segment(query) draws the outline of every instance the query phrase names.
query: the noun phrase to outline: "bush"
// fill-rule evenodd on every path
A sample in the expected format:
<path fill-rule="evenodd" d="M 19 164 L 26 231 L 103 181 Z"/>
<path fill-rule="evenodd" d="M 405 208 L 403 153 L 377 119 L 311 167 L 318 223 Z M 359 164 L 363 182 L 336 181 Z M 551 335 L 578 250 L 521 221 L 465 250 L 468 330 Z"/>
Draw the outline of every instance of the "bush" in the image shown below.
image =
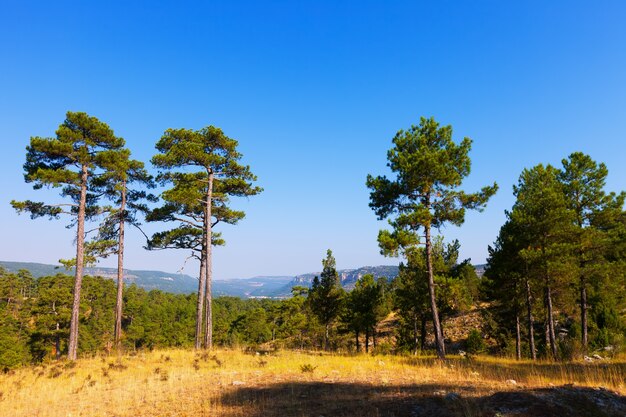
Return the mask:
<path fill-rule="evenodd" d="M 476 329 L 472 329 L 469 334 L 466 343 L 466 348 L 467 352 L 474 354 L 483 352 L 486 348 L 486 346 L 480 331 Z"/>

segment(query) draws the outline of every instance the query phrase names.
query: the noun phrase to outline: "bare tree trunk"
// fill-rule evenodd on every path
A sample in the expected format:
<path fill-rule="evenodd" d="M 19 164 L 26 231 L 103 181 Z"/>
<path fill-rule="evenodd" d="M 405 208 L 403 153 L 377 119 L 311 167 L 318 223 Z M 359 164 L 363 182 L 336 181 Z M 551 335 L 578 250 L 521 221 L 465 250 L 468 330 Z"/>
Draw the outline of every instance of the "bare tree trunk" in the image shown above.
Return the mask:
<path fill-rule="evenodd" d="M 61 344 L 59 332 L 60 328 L 60 325 L 58 321 L 56 324 L 55 345 L 55 360 L 59 360 L 61 356 Z M 54 303 L 53 306 L 54 308 Z M 56 310 L 55 313 L 56 315 Z"/>
<path fill-rule="evenodd" d="M 115 315 L 115 323 L 114 336 L 115 346 L 118 351 L 121 347 L 121 327 L 123 303 L 123 284 L 124 242 L 124 236 L 126 197 L 126 181 L 122 181 L 121 201 L 119 219 L 118 251 L 117 280 L 117 291 Z"/>
<path fill-rule="evenodd" d="M 327 322 L 325 326 L 324 341 L 324 350 L 327 351 L 329 350 L 329 330 L 330 324 L 328 323 Z M 366 337 L 366 349 L 367 347 L 367 335 Z"/>
<path fill-rule="evenodd" d="M 372 340 L 374 349 L 376 349 L 377 345 L 376 334 L 376 326 L 373 326 L 372 329 Z"/>
<path fill-rule="evenodd" d="M 550 354 L 550 321 L 548 318 L 547 306 L 546 308 L 546 318 L 543 324 L 543 334 L 546 344 L 546 356 L 547 358 Z M 547 305 L 547 301 L 543 303 Z"/>
<path fill-rule="evenodd" d="M 359 333 L 358 329 L 355 329 L 355 336 L 356 348 L 356 352 L 359 353 L 360 351 L 359 334 Z"/>
<path fill-rule="evenodd" d="M 534 334 L 534 321 L 532 313 L 532 295 L 528 278 L 525 278 L 526 293 L 527 311 L 528 332 L 529 342 L 529 347 L 531 355 L 532 360 L 537 360 L 536 353 Z"/>
<path fill-rule="evenodd" d="M 198 295 L 196 313 L 195 347 L 196 351 L 202 348 L 203 338 L 203 325 L 204 305 L 206 286 L 206 270 L 205 266 L 206 258 L 206 251 L 204 247 L 204 242 L 203 242 L 200 259 L 199 281 L 198 288 Z"/>
<path fill-rule="evenodd" d="M 367 354 L 369 351 L 369 330 L 366 326 L 365 337 L 365 350 Z"/>
<path fill-rule="evenodd" d="M 85 215 L 86 209 L 87 184 L 88 178 L 88 165 L 82 165 L 81 174 L 81 184 L 77 223 L 77 240 L 75 276 L 73 295 L 73 301 L 70 325 L 70 330 L 68 350 L 68 360 L 76 360 L 77 356 L 78 338 L 78 331 L 82 282 L 84 262 Z"/>
<path fill-rule="evenodd" d="M 213 328 L 212 315 L 212 199 L 214 174 L 212 170 L 208 170 L 208 183 L 205 207 L 206 213 L 204 221 L 205 223 L 205 239 L 206 261 L 205 265 L 206 271 L 205 309 L 205 323 L 204 346 L 207 349 L 212 349 L 213 340 L 212 333 Z"/>
<path fill-rule="evenodd" d="M 445 359 L 445 346 L 437 307 L 436 303 L 436 299 L 433 268 L 432 263 L 432 255 L 430 225 L 425 226 L 425 241 L 427 258 L 428 280 L 430 300 L 433 319 L 436 349 L 439 359 Z"/>
<path fill-rule="evenodd" d="M 413 315 L 413 329 L 414 349 L 413 354 L 417 356 L 419 344 L 418 335 L 418 319 L 417 315 Z"/>
<path fill-rule="evenodd" d="M 520 322 L 520 318 L 519 313 L 516 312 L 516 358 L 518 361 L 521 360 L 521 339 Z"/>
<path fill-rule="evenodd" d="M 581 321 L 582 343 L 582 348 L 584 353 L 587 353 L 588 341 L 588 335 L 587 312 L 587 297 L 585 277 L 581 277 L 581 287 L 580 292 L 581 300 L 580 304 L 581 312 Z"/>
<path fill-rule="evenodd" d="M 56 334 L 55 337 L 55 359 L 58 360 L 61 358 L 61 350 L 60 352 L 61 346 L 60 338 L 59 334 Z M 57 324 L 57 332 L 58 330 L 58 322 Z"/>
<path fill-rule="evenodd" d="M 205 295 L 204 327 L 204 341 L 203 343 L 204 349 L 211 350 L 212 348 L 212 288 L 211 281 L 207 278 L 206 282 Z M 207 258 L 207 263 L 209 262 Z"/>
<path fill-rule="evenodd" d="M 553 359 L 557 359 L 557 350 L 555 333 L 555 329 L 553 315 L 553 311 L 551 295 L 551 288 L 549 283 L 546 288 L 546 296 L 548 320 L 548 329 L 550 346 Z"/>

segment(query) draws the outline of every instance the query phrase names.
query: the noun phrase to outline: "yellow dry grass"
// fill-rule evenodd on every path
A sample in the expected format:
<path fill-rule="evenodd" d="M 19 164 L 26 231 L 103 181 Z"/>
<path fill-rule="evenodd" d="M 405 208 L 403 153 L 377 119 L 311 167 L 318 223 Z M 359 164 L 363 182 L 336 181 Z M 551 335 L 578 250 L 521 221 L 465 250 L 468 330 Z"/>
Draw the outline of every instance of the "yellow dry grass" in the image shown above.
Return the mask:
<path fill-rule="evenodd" d="M 605 387 L 622 395 L 626 394 L 626 362 L 576 363 L 523 362 L 479 356 L 470 360 L 456 357 L 442 363 L 432 358 L 364 355 L 348 356 L 282 351 L 266 356 L 253 355 L 233 350 L 218 350 L 204 354 L 186 350 L 163 350 L 127 356 L 111 356 L 81 359 L 75 363 L 62 362 L 21 369 L 0 376 L 0 416 L 229 416 L 300 415 L 353 415 L 336 407 L 342 401 L 353 410 L 361 406 L 360 416 L 379 415 L 367 402 L 379 404 L 385 399 L 394 404 L 423 395 L 442 395 L 453 391 L 469 398 L 505 391 L 524 390 L 570 384 L 583 387 Z M 472 415 L 471 408 L 463 406 L 459 415 Z"/>

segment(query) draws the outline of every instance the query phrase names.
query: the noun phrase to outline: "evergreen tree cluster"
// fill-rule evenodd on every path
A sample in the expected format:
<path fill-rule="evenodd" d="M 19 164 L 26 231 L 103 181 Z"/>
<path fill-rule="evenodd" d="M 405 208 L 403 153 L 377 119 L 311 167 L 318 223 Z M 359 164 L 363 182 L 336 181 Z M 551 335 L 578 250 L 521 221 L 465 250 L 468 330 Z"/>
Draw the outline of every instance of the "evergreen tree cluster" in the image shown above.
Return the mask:
<path fill-rule="evenodd" d="M 489 256 L 483 297 L 492 304 L 491 318 L 494 324 L 493 331 L 502 350 L 514 346 L 516 357 L 527 356 L 534 359 L 538 354 L 553 358 L 569 358 L 600 349 L 615 349 L 623 344 L 626 328 L 624 313 L 626 305 L 625 257 L 626 215 L 623 209 L 626 193 L 607 193 L 604 188 L 608 171 L 604 164 L 595 162 L 587 155 L 577 152 L 563 160 L 561 168 L 541 164 L 523 171 L 514 190 L 516 201 L 493 246 L 489 248 Z"/>

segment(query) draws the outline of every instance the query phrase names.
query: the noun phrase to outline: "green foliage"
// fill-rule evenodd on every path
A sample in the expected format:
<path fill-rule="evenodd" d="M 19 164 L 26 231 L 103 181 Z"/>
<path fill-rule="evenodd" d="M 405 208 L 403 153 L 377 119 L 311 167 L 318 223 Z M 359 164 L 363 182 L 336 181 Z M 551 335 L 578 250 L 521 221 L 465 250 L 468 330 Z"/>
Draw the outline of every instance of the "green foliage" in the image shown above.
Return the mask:
<path fill-rule="evenodd" d="M 399 344 L 403 347 L 414 352 L 424 347 L 424 340 L 426 336 L 423 329 L 430 313 L 430 305 L 428 290 L 428 279 L 427 256 L 425 248 L 415 248 L 407 257 L 407 264 L 400 264 L 400 272 L 393 283 L 393 305 L 400 318 Z M 460 244 L 456 241 L 446 245 L 440 237 L 433 240 L 431 256 L 436 285 L 438 289 L 437 296 L 437 306 L 441 317 L 468 311 L 478 300 L 478 278 L 474 268 L 467 259 L 459 264 L 458 259 Z"/>
<path fill-rule="evenodd" d="M 271 340 L 272 334 L 266 311 L 262 308 L 258 307 L 244 314 L 239 315 L 230 325 L 229 332 L 231 342 L 235 345 L 246 344 L 250 344 L 254 346 L 262 344 Z"/>
<path fill-rule="evenodd" d="M 427 226 L 439 228 L 448 222 L 457 225 L 463 224 L 465 209 L 482 209 L 491 195 L 497 191 L 497 185 L 485 187 L 478 193 L 468 194 L 458 189 L 464 179 L 470 172 L 470 160 L 468 154 L 471 147 L 471 140 L 466 138 L 458 145 L 453 142 L 451 126 L 440 127 L 434 119 L 421 118 L 419 125 L 397 133 L 393 140 L 394 147 L 390 149 L 387 156 L 389 169 L 397 175 L 395 181 L 383 176 L 374 177 L 369 174 L 366 185 L 372 190 L 370 196 L 370 206 L 380 219 L 396 216 L 390 222 L 396 235 L 383 233 L 383 238 L 394 237 L 397 244 L 382 248 L 386 253 L 393 252 L 394 247 L 402 246 L 406 247 L 418 243 L 416 231 Z"/>
<path fill-rule="evenodd" d="M 64 213 L 78 215 L 79 210 L 80 190 L 82 186 L 86 186 L 85 182 L 89 177 L 98 173 L 97 168 L 103 169 L 97 156 L 102 152 L 113 151 L 121 148 L 124 144 L 124 139 L 115 136 L 109 126 L 95 118 L 81 112 L 67 112 L 66 119 L 59 127 L 54 138 L 31 137 L 24 166 L 24 178 L 27 183 L 33 183 L 33 189 L 40 189 L 44 187 L 60 188 L 62 197 L 70 198 L 70 203 L 54 205 L 27 200 L 22 202 L 12 201 L 11 203 L 18 212 L 29 212 L 32 218 L 45 216 L 55 218 Z M 88 189 L 86 212 L 87 217 L 95 215 L 98 211 L 96 205 L 97 196 Z M 84 168 L 87 173 L 86 177 L 81 174 Z"/>
<path fill-rule="evenodd" d="M 480 331 L 476 329 L 472 329 L 470 332 L 466 341 L 466 349 L 468 353 L 476 354 L 484 352 L 486 348 L 486 344 Z"/>
<path fill-rule="evenodd" d="M 152 159 L 152 163 L 160 170 L 157 179 L 160 183 L 171 187 L 161 194 L 165 205 L 152 211 L 147 217 L 147 221 L 161 221 L 179 224 L 176 228 L 155 234 L 149 245 L 149 249 L 175 248 L 201 251 L 203 231 L 209 221 L 213 227 L 219 223 L 235 224 L 244 217 L 244 212 L 229 209 L 229 199 L 233 196 L 247 197 L 260 193 L 262 189 L 251 184 L 256 180 L 249 167 L 238 163 L 242 156 L 237 150 L 238 142 L 224 134 L 219 128 L 209 126 L 197 131 L 186 129 L 168 129 L 155 146 L 159 152 Z M 209 182 L 209 174 L 214 175 L 212 194 L 211 219 L 204 219 Z M 218 234 L 212 241 L 212 245 L 224 245 Z"/>
<path fill-rule="evenodd" d="M 325 349 L 329 349 L 329 336 L 330 328 L 339 316 L 343 307 L 345 292 L 342 287 L 339 277 L 337 273 L 335 260 L 330 249 L 328 249 L 326 258 L 322 260 L 323 269 L 319 277 L 315 277 L 308 295 L 307 301 L 311 310 L 321 324 L 325 327 L 324 342 Z"/>
<path fill-rule="evenodd" d="M 375 337 L 376 329 L 377 324 L 389 314 L 390 310 L 390 304 L 387 289 L 386 279 L 382 278 L 376 281 L 371 274 L 366 274 L 358 279 L 353 290 L 345 296 L 345 304 L 342 320 L 350 330 L 354 331 L 356 338 L 361 334 L 366 336 L 366 351 L 369 351 L 368 339 L 370 335 Z M 358 351 L 359 346 L 356 346 Z"/>
<path fill-rule="evenodd" d="M 493 303 L 491 313 L 498 325 L 491 332 L 498 333 L 501 347 L 509 343 L 507 339 L 514 332 L 516 317 L 525 319 L 523 334 L 528 337 L 536 324 L 531 321 L 533 316 L 545 324 L 539 333 L 549 332 L 555 311 L 559 318 L 556 324 L 566 335 L 557 342 L 550 337 L 549 346 L 542 346 L 543 338 L 538 338 L 538 350 L 547 352 L 551 347 L 553 357 L 570 358 L 587 351 L 587 347 L 594 348 L 620 344 L 624 334 L 624 319 L 612 312 L 623 310 L 625 293 L 623 282 L 623 242 L 624 194 L 606 194 L 603 190 L 608 170 L 604 164 L 598 164 L 588 156 L 581 153 L 574 153 L 563 161 L 563 170 L 541 165 L 523 171 L 514 192 L 517 199 L 494 245 L 490 248 L 484 297 Z M 535 300 L 544 300 L 543 305 Z"/>
<path fill-rule="evenodd" d="M 0 371 L 20 366 L 30 362 L 31 356 L 28 346 L 29 331 L 28 327 L 29 319 L 29 311 L 31 307 L 33 294 L 35 290 L 33 277 L 27 271 L 21 271 L 16 274 L 7 273 L 4 269 L 0 268 Z"/>
<path fill-rule="evenodd" d="M 304 364 L 300 365 L 300 369 L 302 373 L 313 373 L 317 367 L 318 366 L 314 366 L 309 363 Z"/>

